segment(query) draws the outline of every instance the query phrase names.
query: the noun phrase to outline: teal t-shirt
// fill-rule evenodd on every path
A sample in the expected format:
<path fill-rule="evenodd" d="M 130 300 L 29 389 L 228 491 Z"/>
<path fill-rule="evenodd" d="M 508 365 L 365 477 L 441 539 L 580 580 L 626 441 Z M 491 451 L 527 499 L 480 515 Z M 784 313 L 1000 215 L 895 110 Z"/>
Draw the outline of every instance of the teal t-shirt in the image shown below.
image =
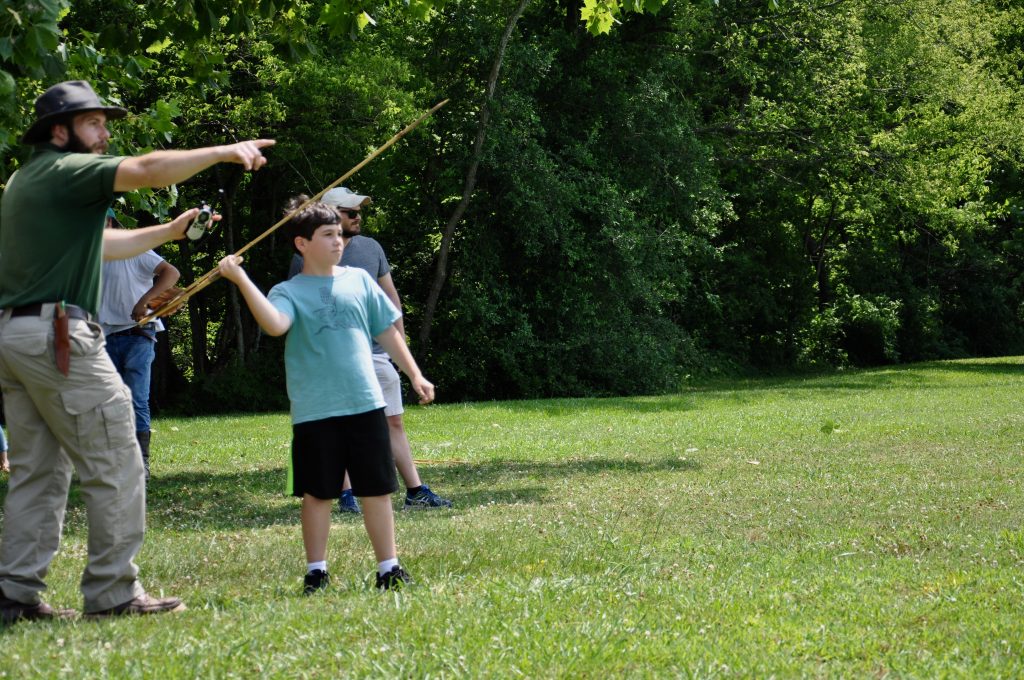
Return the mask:
<path fill-rule="evenodd" d="M 0 201 L 0 308 L 15 307 L 34 303 L 63 301 L 80 306 L 94 314 L 98 311 L 100 297 L 103 231 L 106 212 L 114 197 L 114 182 L 117 168 L 125 157 L 60 151 L 48 143 L 36 146 L 29 161 L 12 175 Z"/>
<path fill-rule="evenodd" d="M 275 308 L 292 319 L 285 346 L 286 383 L 291 406 L 292 423 L 296 424 L 338 416 L 358 414 L 384 407 L 385 403 L 372 364 L 372 338 L 389 328 L 401 315 L 376 282 L 363 270 L 351 267 L 336 267 L 334 276 L 312 276 L 301 274 L 272 288 L 267 298 Z"/>

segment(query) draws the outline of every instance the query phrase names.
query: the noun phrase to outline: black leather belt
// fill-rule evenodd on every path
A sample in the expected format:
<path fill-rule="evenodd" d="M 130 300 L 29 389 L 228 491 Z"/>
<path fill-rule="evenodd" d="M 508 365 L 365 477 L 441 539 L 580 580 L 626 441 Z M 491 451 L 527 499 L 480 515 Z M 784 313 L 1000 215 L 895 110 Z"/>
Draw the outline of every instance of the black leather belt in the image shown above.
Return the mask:
<path fill-rule="evenodd" d="M 135 326 L 130 328 L 108 334 L 107 337 L 122 336 L 140 336 L 152 339 L 149 333 L 148 333 L 141 327 Z"/>
<path fill-rule="evenodd" d="M 11 317 L 30 316 L 40 316 L 45 303 L 36 303 L 23 306 L 11 308 Z M 88 311 L 76 305 L 67 304 L 64 306 L 66 314 L 69 318 L 92 321 L 93 317 Z"/>

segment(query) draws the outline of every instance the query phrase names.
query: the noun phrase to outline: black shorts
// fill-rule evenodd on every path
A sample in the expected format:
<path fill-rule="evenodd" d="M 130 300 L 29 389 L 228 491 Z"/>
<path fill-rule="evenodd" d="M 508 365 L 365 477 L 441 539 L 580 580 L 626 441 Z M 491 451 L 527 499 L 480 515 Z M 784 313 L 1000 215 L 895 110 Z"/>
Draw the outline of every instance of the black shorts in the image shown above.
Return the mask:
<path fill-rule="evenodd" d="M 393 493 L 399 489 L 391 449 L 386 417 L 382 408 L 368 412 L 301 423 L 293 426 L 291 494 L 298 497 L 308 494 L 320 499 L 335 499 L 340 496 L 345 472 L 347 469 L 355 496 L 381 496 Z"/>

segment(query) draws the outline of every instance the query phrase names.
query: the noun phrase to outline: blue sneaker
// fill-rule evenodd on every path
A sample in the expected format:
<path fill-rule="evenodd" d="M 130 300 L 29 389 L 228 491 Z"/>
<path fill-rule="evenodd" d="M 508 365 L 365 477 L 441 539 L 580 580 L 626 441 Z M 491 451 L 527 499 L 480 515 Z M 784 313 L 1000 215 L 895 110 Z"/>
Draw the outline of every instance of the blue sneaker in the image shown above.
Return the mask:
<path fill-rule="evenodd" d="M 338 504 L 339 511 L 343 514 L 361 514 L 361 510 L 357 500 L 350 488 L 342 491 Z"/>
<path fill-rule="evenodd" d="M 407 493 L 403 509 L 452 508 L 452 501 L 438 496 L 424 483 L 415 495 L 411 496 Z"/>

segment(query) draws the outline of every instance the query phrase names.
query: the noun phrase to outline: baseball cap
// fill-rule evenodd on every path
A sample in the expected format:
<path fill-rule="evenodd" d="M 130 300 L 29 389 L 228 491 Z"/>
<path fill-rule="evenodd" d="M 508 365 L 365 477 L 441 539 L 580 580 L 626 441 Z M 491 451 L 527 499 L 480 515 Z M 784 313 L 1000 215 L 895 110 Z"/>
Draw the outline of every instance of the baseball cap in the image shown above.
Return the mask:
<path fill-rule="evenodd" d="M 369 196 L 356 194 L 346 187 L 336 187 L 326 192 L 321 198 L 321 202 L 333 207 L 350 209 L 364 206 L 364 205 L 373 201 Z"/>

